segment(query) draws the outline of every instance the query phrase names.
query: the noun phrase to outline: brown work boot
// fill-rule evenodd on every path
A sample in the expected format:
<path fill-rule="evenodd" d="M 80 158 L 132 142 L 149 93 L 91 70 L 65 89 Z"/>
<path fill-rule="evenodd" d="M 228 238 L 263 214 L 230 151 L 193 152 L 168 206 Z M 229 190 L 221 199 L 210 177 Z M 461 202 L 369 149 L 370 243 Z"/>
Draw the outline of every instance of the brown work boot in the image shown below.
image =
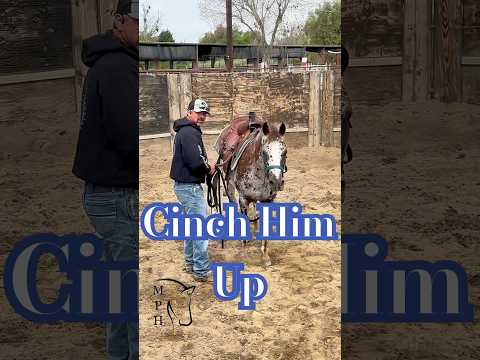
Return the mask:
<path fill-rule="evenodd" d="M 200 276 L 195 273 L 193 273 L 193 277 L 196 281 L 200 282 L 204 282 L 213 283 L 213 273 L 210 271 L 209 271 L 205 274 L 207 275 Z"/>

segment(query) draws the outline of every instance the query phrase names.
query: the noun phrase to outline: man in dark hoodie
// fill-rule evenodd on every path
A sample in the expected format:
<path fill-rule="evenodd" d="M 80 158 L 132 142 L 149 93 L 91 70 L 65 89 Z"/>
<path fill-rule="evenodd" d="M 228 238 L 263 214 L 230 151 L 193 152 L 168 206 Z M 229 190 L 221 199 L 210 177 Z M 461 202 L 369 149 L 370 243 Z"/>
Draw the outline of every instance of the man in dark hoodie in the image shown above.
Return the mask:
<path fill-rule="evenodd" d="M 73 173 L 85 182 L 83 206 L 98 236 L 102 239 L 104 248 L 104 257 L 106 261 L 136 261 L 138 266 L 138 190 L 139 180 L 138 92 L 139 88 L 138 63 L 138 1 L 130 0 L 120 0 L 115 14 L 113 31 L 87 39 L 83 44 L 82 57 L 84 64 L 90 68 L 84 83 L 79 139 L 73 169 Z M 138 320 L 131 322 L 107 323 L 107 359 L 138 359 Z"/>
<path fill-rule="evenodd" d="M 204 100 L 196 99 L 189 103 L 186 117 L 174 122 L 174 130 L 176 134 L 170 176 L 175 181 L 174 190 L 177 198 L 186 214 L 197 214 L 206 217 L 207 211 L 202 186 L 207 174 L 213 175 L 215 167 L 208 164 L 207 154 L 204 147 L 200 125 L 204 123 L 209 112 L 208 104 Z M 209 268 L 208 247 L 208 240 L 184 240 L 185 271 L 192 274 L 197 281 L 212 281 L 212 274 Z"/>
<path fill-rule="evenodd" d="M 350 99 L 344 86 L 343 78 L 344 74 L 348 67 L 349 63 L 349 53 L 343 45 L 341 47 L 341 71 L 342 77 L 341 100 L 341 202 L 345 203 L 346 185 L 344 177 L 344 165 L 352 160 L 352 151 L 349 143 L 351 123 L 350 119 L 352 115 L 352 108 Z"/>

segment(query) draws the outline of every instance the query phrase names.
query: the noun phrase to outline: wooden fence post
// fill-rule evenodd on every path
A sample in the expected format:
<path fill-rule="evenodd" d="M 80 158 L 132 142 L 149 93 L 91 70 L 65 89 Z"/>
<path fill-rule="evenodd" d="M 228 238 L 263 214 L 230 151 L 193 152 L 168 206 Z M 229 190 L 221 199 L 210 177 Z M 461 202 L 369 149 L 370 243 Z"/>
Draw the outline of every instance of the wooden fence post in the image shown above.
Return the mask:
<path fill-rule="evenodd" d="M 416 34 L 415 15 L 416 8 L 415 6 L 416 0 L 405 0 L 404 5 L 404 19 L 403 38 L 402 81 L 402 100 L 405 102 L 412 102 L 414 99 L 414 84 L 415 62 L 415 32 Z"/>
<path fill-rule="evenodd" d="M 320 104 L 322 100 L 321 97 L 320 85 L 321 79 L 321 72 L 310 72 L 310 96 L 309 109 L 308 132 L 308 147 L 319 147 L 320 124 Z"/>
<path fill-rule="evenodd" d="M 334 75 L 333 70 L 329 70 L 325 73 L 324 90 L 324 98 L 322 115 L 323 119 L 322 134 L 321 143 L 323 146 L 330 147 L 333 145 L 333 134 L 334 112 L 334 95 L 335 91 L 334 82 Z"/>
<path fill-rule="evenodd" d="M 435 88 L 437 92 L 437 97 L 444 102 L 450 102 L 461 101 L 462 97 L 462 42 L 463 4 L 462 0 L 436 0 L 435 17 L 436 15 L 435 28 L 435 57 L 436 62 L 435 67 Z"/>
<path fill-rule="evenodd" d="M 81 111 L 82 85 L 83 83 L 83 78 L 86 73 L 86 70 L 82 63 L 81 57 L 82 45 L 82 41 L 81 16 L 80 10 L 79 1 L 75 0 L 71 0 L 72 20 L 72 45 L 73 63 L 75 71 L 74 84 L 74 88 L 76 111 L 77 112 Z"/>
<path fill-rule="evenodd" d="M 431 77 L 429 75 L 431 68 L 430 64 L 432 51 L 431 46 L 431 38 L 432 34 L 431 27 L 431 6 L 429 1 L 416 0 L 416 13 L 415 17 L 416 21 L 416 41 L 415 45 L 416 51 L 416 67 L 414 75 L 415 87 L 415 102 L 424 102 L 429 100 L 431 90 L 430 81 Z"/>
<path fill-rule="evenodd" d="M 324 130 L 325 112 L 325 104 L 326 80 L 326 76 L 329 70 L 319 72 L 318 77 L 319 75 L 319 105 L 317 109 L 318 114 L 317 118 L 315 146 L 319 148 L 322 144 L 322 138 Z"/>
<path fill-rule="evenodd" d="M 403 55 L 402 64 L 403 68 L 402 83 L 402 98 L 404 102 L 411 102 L 426 101 L 429 97 L 430 90 L 429 81 L 430 77 L 429 74 L 430 68 L 429 64 L 431 44 L 430 14 L 429 1 L 421 0 L 405 0 L 404 7 L 404 26 L 403 49 Z"/>
<path fill-rule="evenodd" d="M 174 137 L 175 135 L 173 128 L 173 123 L 175 120 L 180 118 L 180 94 L 178 74 L 168 74 L 167 77 L 168 96 L 169 102 L 169 125 L 171 137 L 171 148 L 173 152 Z"/>
<path fill-rule="evenodd" d="M 179 92 L 180 90 L 179 99 L 180 99 L 179 103 L 180 109 L 179 108 L 180 116 L 180 117 L 185 113 L 189 103 L 192 99 L 192 83 L 191 74 L 189 73 L 182 73 L 180 74 L 179 75 Z"/>
<path fill-rule="evenodd" d="M 175 133 L 173 129 L 173 122 L 182 117 L 186 111 L 188 104 L 191 100 L 192 96 L 191 74 L 167 74 L 167 81 L 169 105 L 169 125 L 171 137 L 171 146 L 173 152 Z"/>

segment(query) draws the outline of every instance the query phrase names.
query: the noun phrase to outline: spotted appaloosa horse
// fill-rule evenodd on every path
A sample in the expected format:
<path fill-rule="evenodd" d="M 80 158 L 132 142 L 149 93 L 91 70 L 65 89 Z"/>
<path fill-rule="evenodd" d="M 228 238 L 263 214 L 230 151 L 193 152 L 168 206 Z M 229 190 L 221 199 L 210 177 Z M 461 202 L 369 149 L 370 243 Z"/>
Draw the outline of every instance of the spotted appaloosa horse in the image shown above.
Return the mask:
<path fill-rule="evenodd" d="M 237 165 L 234 170 L 228 170 L 226 175 L 227 189 L 227 194 L 231 202 L 235 200 L 235 191 L 236 189 L 239 197 L 239 206 L 242 213 L 247 214 L 248 209 L 250 204 L 258 202 L 272 202 L 276 198 L 278 191 L 283 190 L 284 182 L 283 176 L 286 171 L 286 167 L 287 147 L 284 141 L 284 137 L 286 130 L 286 126 L 283 122 L 280 126 L 270 126 L 266 121 L 257 132 L 254 140 L 246 148 Z M 264 262 L 266 265 L 270 265 L 270 261 L 267 251 L 267 241 L 263 239 L 261 248 Z"/>

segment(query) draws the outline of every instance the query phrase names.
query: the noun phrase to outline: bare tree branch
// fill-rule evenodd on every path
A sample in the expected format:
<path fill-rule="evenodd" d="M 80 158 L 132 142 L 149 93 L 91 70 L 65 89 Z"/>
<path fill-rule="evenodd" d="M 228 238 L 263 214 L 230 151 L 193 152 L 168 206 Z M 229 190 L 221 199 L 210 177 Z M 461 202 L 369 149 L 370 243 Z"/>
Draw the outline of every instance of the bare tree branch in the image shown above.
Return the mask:
<path fill-rule="evenodd" d="M 275 45 L 279 29 L 285 22 L 285 15 L 288 11 L 290 15 L 302 8 L 309 5 L 310 1 L 300 0 L 232 0 L 232 9 L 234 21 L 245 26 L 248 30 L 253 31 L 259 34 L 261 38 L 261 42 L 267 45 Z M 202 15 L 207 18 L 215 19 L 216 25 L 224 23 L 225 15 L 225 0 L 198 0 Z"/>
<path fill-rule="evenodd" d="M 282 23 L 286 12 L 290 4 L 291 0 L 283 0 L 285 1 L 280 0 L 276 0 L 277 9 L 277 13 L 278 15 L 275 21 L 274 29 L 273 29 L 270 42 L 271 44 L 275 44 L 276 37 L 279 27 Z"/>
<path fill-rule="evenodd" d="M 156 41 L 159 35 L 160 29 L 160 15 L 158 12 L 156 16 L 152 16 L 151 11 L 151 5 L 147 2 L 142 3 L 142 22 L 140 32 L 140 41 Z"/>
<path fill-rule="evenodd" d="M 239 23 L 249 30 L 259 35 L 259 45 L 262 49 L 264 61 L 268 63 L 270 59 L 272 48 L 276 43 L 279 32 L 282 26 L 286 25 L 286 17 L 287 11 L 291 15 L 303 8 L 310 1 L 300 0 L 232 0 L 232 16 L 235 22 Z M 202 15 L 209 18 L 213 18 L 222 21 L 215 25 L 223 23 L 225 18 L 225 0 L 198 0 Z"/>

